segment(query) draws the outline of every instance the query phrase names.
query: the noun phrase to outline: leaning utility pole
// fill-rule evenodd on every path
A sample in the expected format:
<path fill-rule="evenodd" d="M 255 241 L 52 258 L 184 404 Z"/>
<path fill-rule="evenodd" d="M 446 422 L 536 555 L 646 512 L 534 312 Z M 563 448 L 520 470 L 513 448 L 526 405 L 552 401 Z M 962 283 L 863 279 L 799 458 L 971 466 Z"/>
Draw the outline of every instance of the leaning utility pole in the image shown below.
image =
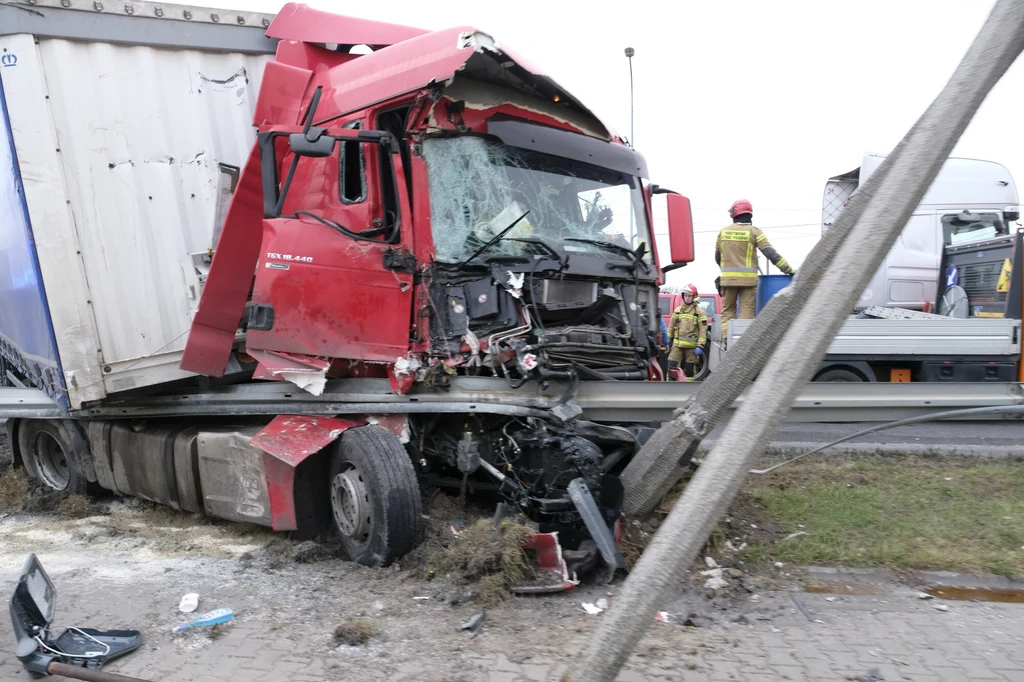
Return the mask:
<path fill-rule="evenodd" d="M 565 679 L 571 682 L 613 681 L 653 618 L 668 589 L 677 584 L 738 492 L 752 464 L 783 419 L 803 384 L 808 380 L 846 316 L 900 232 L 989 91 L 1024 48 L 1024 0 L 999 0 L 947 85 L 905 138 L 899 158 L 894 159 L 884 180 L 878 183 L 850 235 L 842 244 L 831 267 L 827 269 L 750 392 L 624 584 L 617 601 L 602 619 L 594 637 Z M 730 363 L 747 363 L 749 357 L 732 357 Z"/>

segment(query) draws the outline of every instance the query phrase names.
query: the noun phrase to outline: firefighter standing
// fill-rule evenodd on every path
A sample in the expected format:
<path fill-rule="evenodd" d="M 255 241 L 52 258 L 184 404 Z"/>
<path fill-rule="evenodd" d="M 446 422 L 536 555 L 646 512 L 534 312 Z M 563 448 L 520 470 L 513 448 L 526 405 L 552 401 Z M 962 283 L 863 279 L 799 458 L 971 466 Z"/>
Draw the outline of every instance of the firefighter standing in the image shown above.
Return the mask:
<path fill-rule="evenodd" d="M 759 250 L 785 274 L 794 274 L 794 270 L 788 263 L 772 246 L 763 232 L 752 225 L 752 204 L 746 200 L 737 200 L 728 211 L 734 223 L 721 230 L 716 241 L 715 259 L 721 270 L 720 292 L 723 298 L 722 327 L 723 335 L 727 335 L 728 321 L 737 317 L 736 308 L 739 301 L 739 319 L 752 319 L 755 315 L 756 290 L 759 271 L 757 265 L 755 249 Z"/>
<path fill-rule="evenodd" d="M 705 355 L 702 347 L 705 343 L 708 324 L 707 316 L 697 300 L 697 289 L 693 284 L 689 284 L 682 291 L 683 304 L 673 312 L 668 332 L 671 344 L 671 348 L 668 360 L 669 372 L 683 363 L 683 371 L 688 379 L 693 379 L 697 357 Z"/>

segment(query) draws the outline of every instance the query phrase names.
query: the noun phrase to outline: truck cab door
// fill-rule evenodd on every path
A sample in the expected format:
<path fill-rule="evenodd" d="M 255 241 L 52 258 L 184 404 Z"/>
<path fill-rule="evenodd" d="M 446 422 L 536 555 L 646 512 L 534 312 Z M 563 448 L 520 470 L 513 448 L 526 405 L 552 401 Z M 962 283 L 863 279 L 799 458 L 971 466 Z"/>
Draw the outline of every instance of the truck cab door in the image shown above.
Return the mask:
<path fill-rule="evenodd" d="M 886 280 L 885 285 L 885 305 L 916 309 L 921 309 L 926 301 L 935 301 L 939 264 L 941 253 L 941 232 L 935 215 L 930 213 L 912 215 L 885 259 Z"/>
<path fill-rule="evenodd" d="M 353 121 L 344 128 L 325 130 L 315 142 L 303 143 L 299 129 L 275 129 L 260 134 L 265 206 L 261 250 L 251 298 L 247 336 L 247 348 L 332 358 L 393 362 L 408 351 L 412 300 L 411 217 L 398 141 L 386 132 L 359 129 Z M 328 155 L 327 136 L 336 140 Z"/>

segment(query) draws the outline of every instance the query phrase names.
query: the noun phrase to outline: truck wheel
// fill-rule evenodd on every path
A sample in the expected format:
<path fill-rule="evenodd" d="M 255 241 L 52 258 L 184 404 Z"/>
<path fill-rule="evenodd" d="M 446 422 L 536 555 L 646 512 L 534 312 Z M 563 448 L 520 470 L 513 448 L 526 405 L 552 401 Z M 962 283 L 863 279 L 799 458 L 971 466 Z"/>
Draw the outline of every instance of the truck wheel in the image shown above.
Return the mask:
<path fill-rule="evenodd" d="M 861 376 L 849 370 L 843 369 L 831 369 L 824 372 L 813 380 L 817 382 L 863 382 Z"/>
<path fill-rule="evenodd" d="M 419 540 L 422 515 L 420 493 L 412 463 L 402 444 L 394 434 L 380 426 L 370 425 L 346 430 L 331 456 L 329 472 L 329 487 L 333 525 L 349 558 L 360 564 L 374 567 L 385 566 L 413 549 Z"/>
<path fill-rule="evenodd" d="M 21 456 L 30 471 L 34 470 L 40 482 L 52 490 L 72 494 L 85 494 L 89 482 L 76 465 L 72 451 L 72 441 L 64 426 L 58 422 L 39 420 L 26 420 L 20 423 L 18 431 L 18 442 Z"/>

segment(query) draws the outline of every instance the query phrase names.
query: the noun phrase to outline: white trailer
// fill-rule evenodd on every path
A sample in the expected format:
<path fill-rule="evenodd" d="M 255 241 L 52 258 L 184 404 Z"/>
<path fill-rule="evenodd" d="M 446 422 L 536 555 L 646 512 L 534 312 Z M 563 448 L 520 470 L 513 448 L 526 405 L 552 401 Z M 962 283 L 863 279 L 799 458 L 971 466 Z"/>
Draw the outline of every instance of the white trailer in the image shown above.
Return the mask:
<path fill-rule="evenodd" d="M 48 304 L 53 327 L 35 320 L 0 341 L 26 365 L 42 373 L 57 371 L 59 356 L 72 409 L 112 394 L 191 376 L 178 367 L 215 237 L 215 227 L 225 211 L 234 181 L 254 142 L 253 114 L 263 70 L 278 42 L 263 35 L 273 15 L 143 3 L 91 3 L 78 12 L 62 8 L 60 0 L 35 0 L 31 6 L 0 2 L 0 147 L 4 147 L 0 163 L 0 217 L 12 228 L 0 230 L 0 253 L 10 257 L 0 264 L 0 289 L 31 295 L 33 286 Z M 14 295 L 0 297 L 0 317 L 25 308 Z M 33 240 L 38 260 L 18 251 Z M 61 282 L 60 288 L 42 291 L 42 282 Z"/>

